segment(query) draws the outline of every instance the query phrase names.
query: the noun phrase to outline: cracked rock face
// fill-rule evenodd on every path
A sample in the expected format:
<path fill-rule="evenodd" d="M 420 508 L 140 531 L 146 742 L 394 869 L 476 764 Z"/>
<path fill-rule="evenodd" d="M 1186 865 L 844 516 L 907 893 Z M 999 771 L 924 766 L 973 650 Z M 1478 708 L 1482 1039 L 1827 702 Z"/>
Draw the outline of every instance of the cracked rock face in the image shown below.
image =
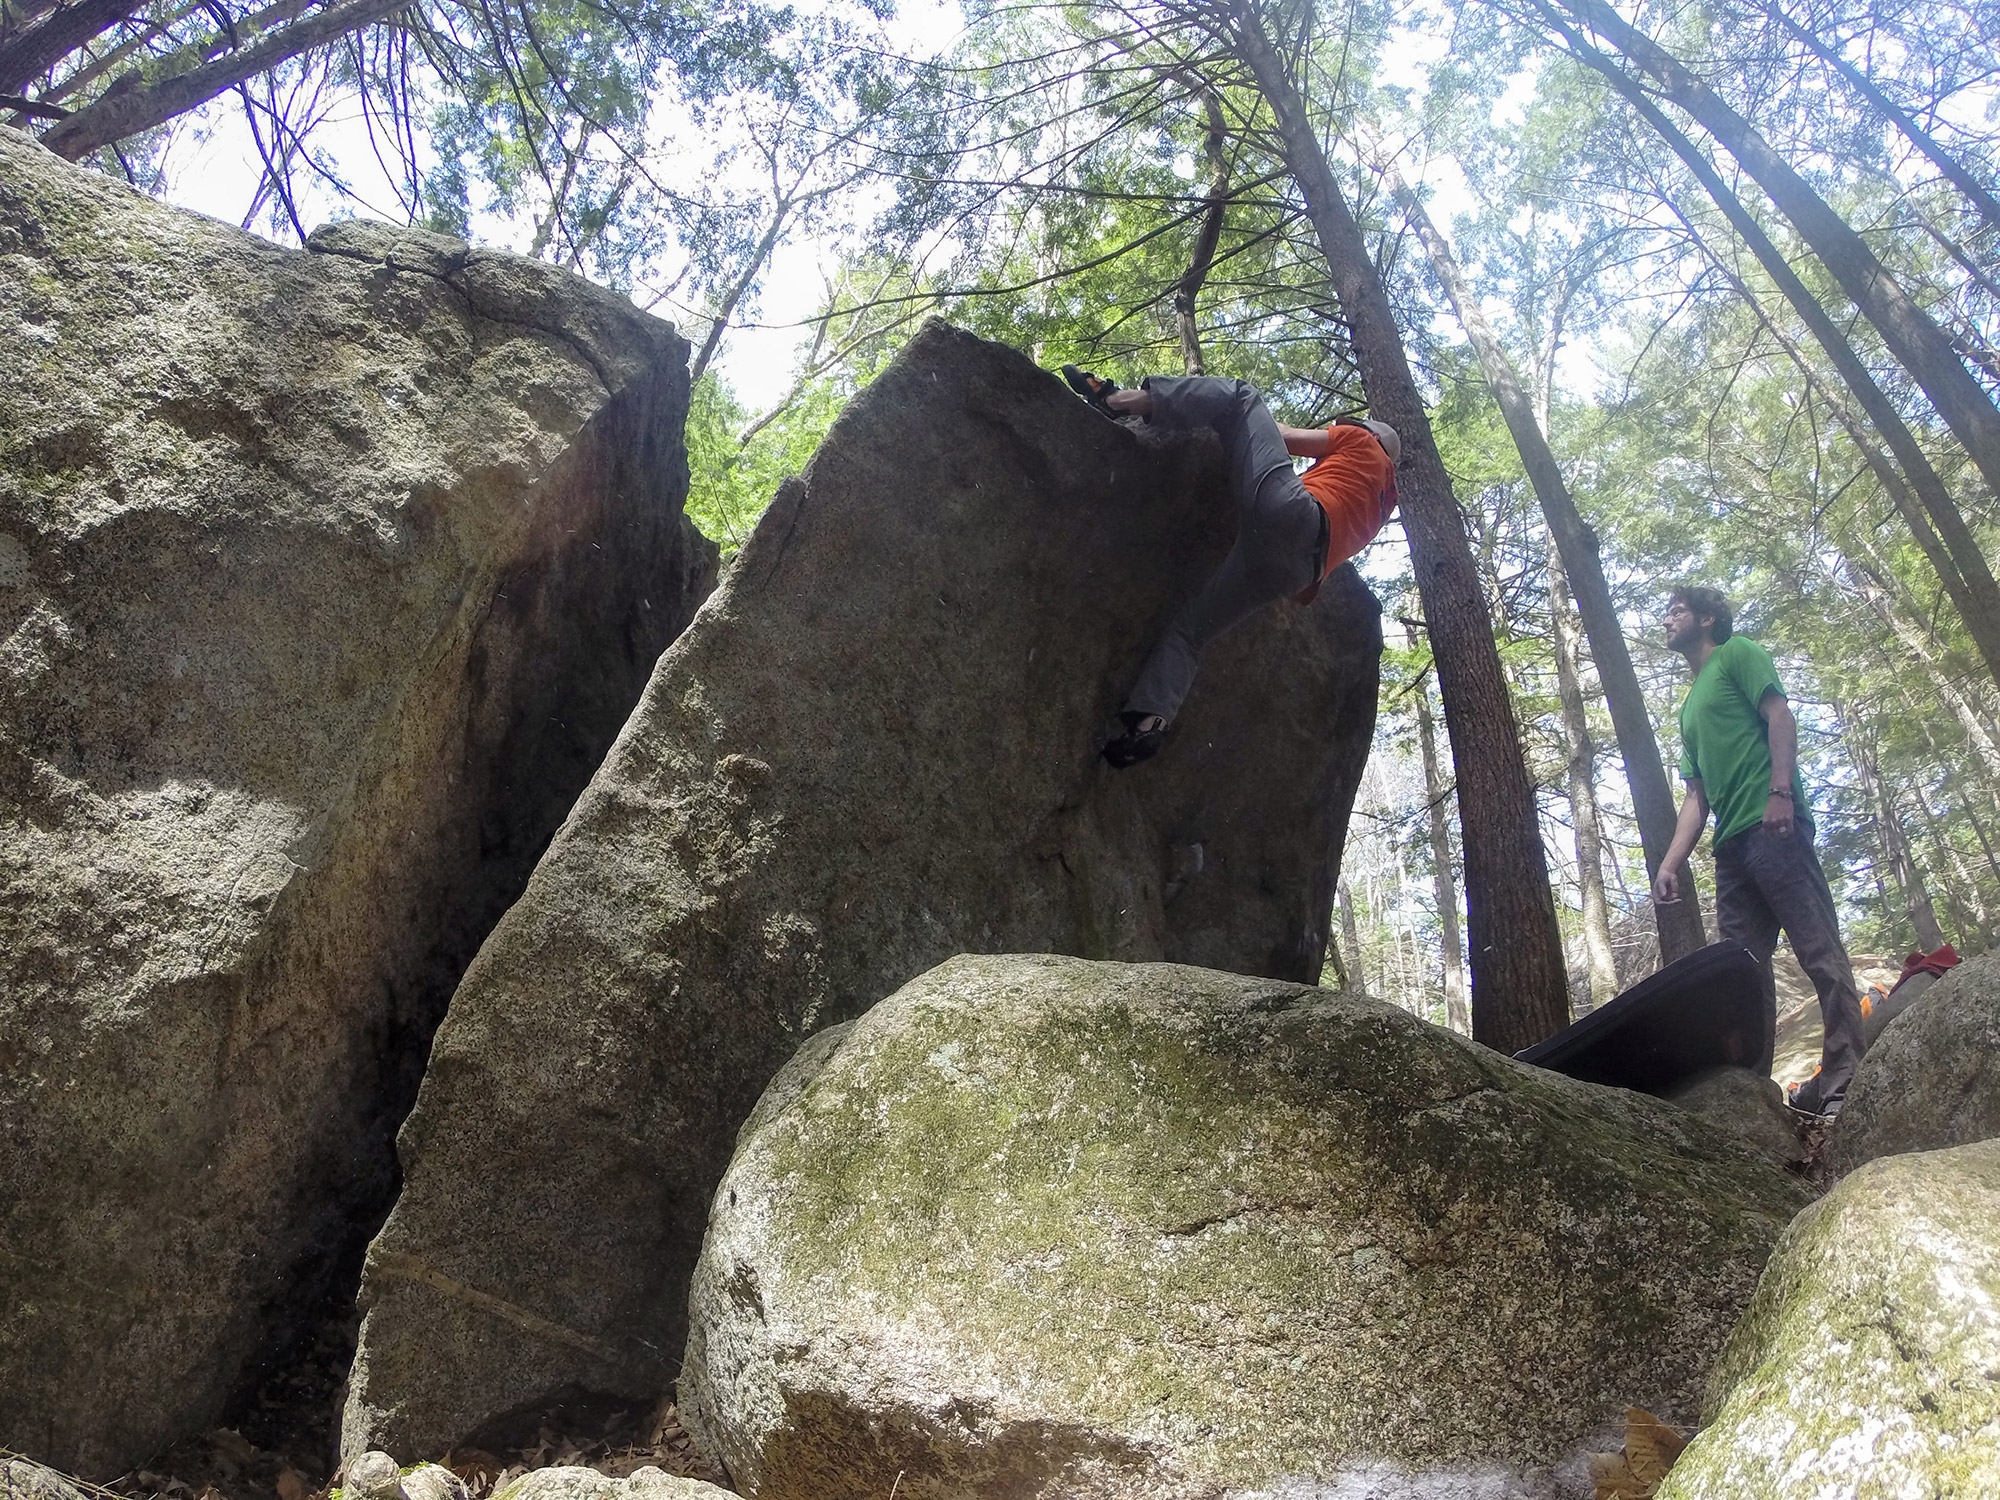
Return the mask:
<path fill-rule="evenodd" d="M 553 268 L 379 225 L 340 224 L 293 252 L 152 201 L 0 128 L 0 326 L 11 354 L 0 396 L 0 1241 L 0 1442 L 84 1475 L 109 1475 L 212 1420 L 316 1300 L 352 1287 L 360 1246 L 395 1184 L 392 1141 L 451 986 L 614 738 L 658 654 L 707 592 L 714 554 L 683 522 L 685 345 L 667 326 Z"/>
<path fill-rule="evenodd" d="M 1685 1423 L 1696 1411 L 1701 1382 L 1805 1188 L 1725 1132 L 1666 1103 L 1526 1067 L 1371 999 L 1178 966 L 1093 963 L 1047 956 L 958 957 L 802 1050 L 758 1106 L 717 1194 L 695 1284 L 679 1403 L 690 1429 L 757 1500 L 998 1495 L 1073 1500 L 1178 1500 L 1226 1494 L 1553 1496 L 1579 1445 L 1636 1404 Z"/>
<path fill-rule="evenodd" d="M 1879 1158 L 1853 1172 L 1788 1228 L 1712 1378 L 1706 1425 L 1668 1475 L 1659 1500 L 1756 1500 L 1802 1494 L 1984 1500 L 2000 1493 L 2000 1139 L 1955 1148 Z"/>
<path fill-rule="evenodd" d="M 714 1187 L 758 1094 L 804 1040 L 959 951 L 1060 951 L 1093 957 L 1176 958 L 1298 980 L 1318 974 L 1345 823 L 1371 740 L 1380 639 L 1376 603 L 1351 569 L 1339 572 L 1310 609 L 1280 605 L 1217 643 L 1163 755 L 1121 776 L 1097 757 L 1118 701 L 1164 620 L 1220 560 L 1233 524 L 1214 438 L 1133 432 L 1105 421 L 1018 353 L 933 323 L 844 411 L 802 479 L 786 484 L 701 616 L 667 653 L 614 751 L 455 994 L 401 1146 L 405 1187 L 370 1255 L 342 1443 L 411 1457 L 444 1450 L 576 1390 L 653 1401 L 671 1382 L 686 1331 L 685 1298 Z"/>

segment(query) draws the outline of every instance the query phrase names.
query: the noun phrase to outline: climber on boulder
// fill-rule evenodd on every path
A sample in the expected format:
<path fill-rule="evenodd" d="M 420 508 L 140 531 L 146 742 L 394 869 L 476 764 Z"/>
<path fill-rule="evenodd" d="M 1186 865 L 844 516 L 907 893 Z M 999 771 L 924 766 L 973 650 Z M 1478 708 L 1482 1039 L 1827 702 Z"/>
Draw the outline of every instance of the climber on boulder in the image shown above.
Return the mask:
<path fill-rule="evenodd" d="M 1089 404 L 1113 419 L 1134 416 L 1175 428 L 1211 427 L 1221 440 L 1240 513 L 1234 545 L 1208 583 L 1177 613 L 1148 659 L 1119 714 L 1124 732 L 1104 745 L 1103 756 L 1114 768 L 1124 769 L 1156 755 L 1192 683 L 1200 654 L 1211 641 L 1259 610 L 1288 595 L 1309 604 L 1327 574 L 1368 545 L 1397 505 L 1394 471 L 1401 443 L 1393 426 L 1373 419 L 1341 419 L 1325 429 L 1283 428 L 1271 417 L 1258 390 L 1247 381 L 1204 376 L 1151 376 L 1134 391 L 1072 365 L 1063 366 L 1064 378 Z M 1317 460 L 1302 476 L 1290 464 L 1294 454 Z"/>

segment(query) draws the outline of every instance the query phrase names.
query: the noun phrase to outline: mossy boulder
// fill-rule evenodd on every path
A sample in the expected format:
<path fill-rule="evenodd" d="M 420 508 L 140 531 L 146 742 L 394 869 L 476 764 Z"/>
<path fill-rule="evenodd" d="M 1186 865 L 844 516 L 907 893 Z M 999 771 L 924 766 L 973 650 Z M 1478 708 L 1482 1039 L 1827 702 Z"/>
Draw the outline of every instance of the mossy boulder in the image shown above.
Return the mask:
<path fill-rule="evenodd" d="M 654 663 L 712 585 L 716 555 L 684 519 L 687 347 L 670 326 L 558 268 L 413 231 L 346 222 L 286 250 L 199 214 L 174 210 L 0 127 L 0 615 L 0 1441 L 88 1477 L 109 1477 L 217 1418 L 259 1360 L 281 1362 L 290 1337 L 351 1299 L 362 1249 L 398 1182 L 393 1142 L 453 985 L 612 743 Z"/>
<path fill-rule="evenodd" d="M 1726 1132 L 1667 1103 L 1526 1067 L 1369 998 L 1165 964 L 1123 965 L 1040 956 L 962 956 L 908 984 L 848 1028 L 810 1043 L 758 1106 L 717 1195 L 694 1289 L 680 1404 L 691 1431 L 758 1500 L 973 1496 L 1171 1497 L 1348 1480 L 1510 1496 L 1546 1493 L 1551 1471 L 1634 1403 L 1682 1421 L 1804 1187 Z"/>
<path fill-rule="evenodd" d="M 1861 1168 L 1796 1219 L 1774 1254 L 1741 1325 L 1730 1338 L 1711 1385 L 1706 1427 L 1676 1464 L 1659 1500 L 1759 1500 L 1792 1495 L 1852 1496 L 1860 1500 L 1987 1500 L 2000 1493 L 2000 1139 L 1946 1150 L 1882 1158 Z"/>
<path fill-rule="evenodd" d="M 83 1490 L 64 1476 L 55 1471 L 21 1458 L 0 1455 L 0 1500 L 87 1500 Z"/>
<path fill-rule="evenodd" d="M 1857 1069 L 1832 1137 L 1831 1161 L 1843 1173 L 1882 1156 L 1938 1149 L 2000 1137 L 2000 952 L 1968 959 L 1946 975 L 1905 1012 L 1889 1023 Z"/>

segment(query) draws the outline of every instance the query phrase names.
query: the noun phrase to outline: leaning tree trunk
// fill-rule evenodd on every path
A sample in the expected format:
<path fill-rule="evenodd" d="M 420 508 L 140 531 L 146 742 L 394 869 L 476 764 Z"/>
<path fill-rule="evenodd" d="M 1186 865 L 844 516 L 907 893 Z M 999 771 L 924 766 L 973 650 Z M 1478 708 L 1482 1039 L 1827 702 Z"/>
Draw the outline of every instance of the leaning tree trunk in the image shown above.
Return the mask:
<path fill-rule="evenodd" d="M 1765 4 L 1762 10 L 1807 50 L 1833 69 L 1898 129 L 1935 168 L 1962 193 L 1989 227 L 2000 230 L 2000 201 L 1909 114 L 1887 97 L 1871 78 L 1846 60 L 1832 45 L 1798 23 L 1777 4 Z"/>
<path fill-rule="evenodd" d="M 1663 95 L 1684 110 L 1731 153 L 1756 180 L 1875 328 L 1964 446 L 1993 492 L 2000 493 L 2000 410 L 1965 366 L 1949 337 L 1902 288 L 1860 237 L 1776 152 L 1754 126 L 1656 42 L 1633 27 L 1604 0 L 1554 0 L 1580 22 L 1601 35 L 1656 80 Z"/>
<path fill-rule="evenodd" d="M 1439 917 L 1447 1027 L 1464 1035 L 1470 1031 L 1458 896 L 1454 875 L 1445 802 L 1450 793 L 1439 764 L 1434 721 L 1429 702 L 1427 682 L 1418 681 L 1414 699 L 1425 778 L 1430 843 L 1434 870 L 1434 894 Z"/>
<path fill-rule="evenodd" d="M 1472 978 L 1473 1036 L 1488 1045 L 1510 1053 L 1552 1034 L 1567 1024 L 1567 989 L 1556 912 L 1536 807 L 1509 692 L 1465 533 L 1464 519 L 1437 451 L 1386 292 L 1359 225 L 1345 201 L 1293 80 L 1249 0 L 1228 0 L 1228 44 L 1250 71 L 1273 114 L 1284 160 L 1299 187 L 1351 334 L 1352 348 L 1372 410 L 1402 435 L 1402 514 L 1437 665 L 1457 777 Z"/>
<path fill-rule="evenodd" d="M 1544 0 L 1529 0 L 1541 16 L 1567 43 L 1576 58 L 1604 78 L 1670 147 L 1710 195 L 1716 205 L 1826 353 L 1841 378 L 1893 453 L 1953 563 L 1939 574 L 1996 680 L 2000 682 L 2000 586 L 1957 506 L 1910 429 L 1831 316 L 1795 272 L 1702 151 L 1662 113 L 1624 71 L 1570 28 Z M 1912 518 L 1909 522 L 1922 544 L 1925 530 Z M 1889 485 L 1893 497 L 1901 493 L 1900 486 Z M 1738 282 L 1740 295 L 1755 300 Z"/>
<path fill-rule="evenodd" d="M 1391 166 L 1383 170 L 1475 350 L 1486 381 L 1503 416 L 1544 513 L 1563 570 L 1567 572 L 1611 716 L 1622 759 L 1650 879 L 1656 878 L 1673 836 L 1677 811 L 1654 729 L 1602 564 L 1597 535 L 1578 509 L 1512 363 L 1470 289 L 1445 237 L 1438 231 L 1420 201 Z M 1705 941 L 1698 895 L 1690 883 L 1681 902 L 1653 906 L 1663 962 L 1670 962 L 1702 946 Z"/>
<path fill-rule="evenodd" d="M 90 152 L 173 119 L 279 64 L 382 19 L 408 4 L 408 0 L 346 0 L 345 4 L 328 5 L 248 45 L 186 71 L 153 81 L 143 81 L 139 70 L 124 74 L 93 102 L 56 124 L 41 137 L 42 143 L 71 162 Z"/>
<path fill-rule="evenodd" d="M 1192 376 L 1206 373 L 1196 315 L 1197 300 L 1211 268 L 1225 221 L 1229 191 L 1229 174 L 1226 150 L 1226 124 L 1217 94 L 1212 86 L 1202 85 L 1201 93 L 1206 119 L 1205 148 L 1212 174 L 1201 223 L 1191 253 L 1188 267 L 1174 288 L 1173 300 L 1185 374 Z"/>
<path fill-rule="evenodd" d="M 1603 837 L 1601 816 L 1594 783 L 1594 751 L 1583 695 L 1576 637 L 1562 559 L 1551 535 L 1549 559 L 1549 600 L 1579 880 L 1580 901 L 1592 1008 L 1607 1002 L 1618 993 L 1617 969 L 1603 875 Z M 1666 938 L 1662 930 L 1663 960 L 1679 956 L 1663 952 Z"/>

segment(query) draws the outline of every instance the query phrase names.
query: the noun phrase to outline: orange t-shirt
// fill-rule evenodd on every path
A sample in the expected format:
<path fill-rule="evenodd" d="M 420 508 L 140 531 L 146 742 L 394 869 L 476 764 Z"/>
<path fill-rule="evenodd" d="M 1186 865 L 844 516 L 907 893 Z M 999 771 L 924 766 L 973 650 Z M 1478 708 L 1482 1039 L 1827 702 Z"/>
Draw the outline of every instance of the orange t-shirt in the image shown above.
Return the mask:
<path fill-rule="evenodd" d="M 1328 451 L 1301 475 L 1302 484 L 1327 515 L 1329 543 L 1321 577 L 1360 552 L 1373 539 L 1395 509 L 1397 501 L 1393 463 L 1372 432 L 1364 427 L 1346 425 L 1327 428 Z"/>

